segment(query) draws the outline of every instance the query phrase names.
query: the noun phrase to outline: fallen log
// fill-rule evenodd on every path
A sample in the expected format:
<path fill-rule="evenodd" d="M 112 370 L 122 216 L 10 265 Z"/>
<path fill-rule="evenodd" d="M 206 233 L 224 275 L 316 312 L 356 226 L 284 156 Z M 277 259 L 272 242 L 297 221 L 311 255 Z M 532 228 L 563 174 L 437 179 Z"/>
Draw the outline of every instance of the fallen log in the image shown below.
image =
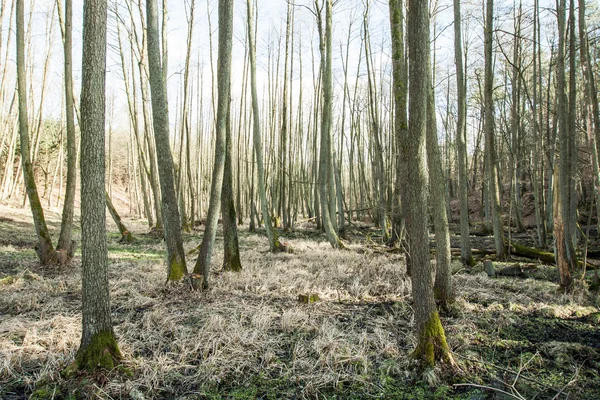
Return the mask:
<path fill-rule="evenodd" d="M 483 256 L 492 255 L 496 254 L 494 250 L 479 249 L 471 249 L 471 251 L 472 255 L 476 256 L 478 255 Z M 460 256 L 461 254 L 461 249 L 459 248 L 452 248 L 450 253 L 454 256 Z"/>
<path fill-rule="evenodd" d="M 511 247 L 510 252 L 511 254 L 527 258 L 534 259 L 550 264 L 555 264 L 555 258 L 554 253 L 542 251 L 542 250 L 521 245 L 514 242 L 510 242 Z"/>
<path fill-rule="evenodd" d="M 556 264 L 555 260 L 554 253 L 542 251 L 542 250 L 521 245 L 511 241 L 511 254 L 522 257 L 538 260 L 544 263 L 554 265 Z M 590 270 L 598 267 L 594 264 L 593 264 L 588 261 L 586 264 L 586 268 Z M 583 261 L 578 261 L 578 266 L 583 269 Z"/>

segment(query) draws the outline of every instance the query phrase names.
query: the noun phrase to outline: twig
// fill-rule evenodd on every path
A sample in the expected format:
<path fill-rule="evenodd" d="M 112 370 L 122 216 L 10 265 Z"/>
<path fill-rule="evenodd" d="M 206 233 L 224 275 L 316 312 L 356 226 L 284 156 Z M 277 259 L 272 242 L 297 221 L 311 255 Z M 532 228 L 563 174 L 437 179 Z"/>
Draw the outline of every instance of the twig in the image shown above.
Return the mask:
<path fill-rule="evenodd" d="M 516 399 L 521 400 L 526 400 L 524 397 L 515 395 L 500 389 L 495 388 L 483 385 L 471 384 L 455 384 L 452 386 L 456 387 L 463 386 L 467 386 L 485 389 L 499 392 Z"/>
<path fill-rule="evenodd" d="M 573 377 L 566 385 L 562 387 L 558 393 L 552 398 L 552 400 L 556 400 L 562 394 L 566 388 L 576 381 L 579 373 L 579 367 L 577 367 Z"/>
<path fill-rule="evenodd" d="M 462 356 L 456 353 L 454 354 L 459 358 L 470 361 L 475 362 L 495 368 L 502 371 L 516 375 L 516 372 L 512 370 L 504 368 L 500 366 L 480 360 Z M 521 376 L 521 378 L 528 381 L 536 384 L 542 387 L 542 388 L 552 390 L 556 392 L 560 391 L 559 389 L 541 384 L 539 381 L 525 376 Z"/>

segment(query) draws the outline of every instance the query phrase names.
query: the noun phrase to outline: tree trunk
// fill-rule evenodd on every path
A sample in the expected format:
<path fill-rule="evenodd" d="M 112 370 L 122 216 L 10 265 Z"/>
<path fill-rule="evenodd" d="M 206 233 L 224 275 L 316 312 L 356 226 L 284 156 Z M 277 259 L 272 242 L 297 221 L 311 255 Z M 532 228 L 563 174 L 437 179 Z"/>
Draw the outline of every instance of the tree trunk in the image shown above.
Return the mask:
<path fill-rule="evenodd" d="M 121 218 L 113 204 L 109 193 L 106 191 L 106 204 L 110 214 L 113 220 L 117 226 L 122 237 L 120 241 L 126 243 L 131 243 L 134 239 L 132 234 L 123 223 Z"/>
<path fill-rule="evenodd" d="M 568 101 L 566 91 L 565 65 L 564 65 L 566 41 L 566 0 L 560 0 L 557 4 L 558 32 L 559 36 L 558 53 L 556 62 L 557 80 L 557 110 L 560 150 L 555 162 L 554 169 L 553 231 L 554 231 L 556 261 L 559 272 L 561 289 L 566 292 L 572 289 L 571 271 L 576 265 L 576 258 L 573 245 L 570 218 L 570 182 L 572 178 L 570 174 L 569 135 L 576 135 L 569 131 Z"/>
<path fill-rule="evenodd" d="M 408 129 L 408 205 L 407 224 L 412 270 L 412 287 L 416 330 L 418 341 L 413 356 L 427 366 L 433 367 L 437 361 L 454 363 L 451 355 L 436 307 L 434 299 L 432 275 L 429 253 L 428 222 L 428 183 L 426 153 L 427 99 L 429 87 L 429 73 L 427 69 L 429 54 L 429 13 L 428 2 L 421 0 L 408 0 L 408 32 L 409 80 L 412 84 L 409 96 L 409 107 L 410 123 Z"/>
<path fill-rule="evenodd" d="M 394 135 L 396 146 L 396 180 L 394 186 L 394 202 L 392 218 L 393 227 L 392 234 L 392 241 L 401 240 L 405 216 L 407 215 L 407 193 L 405 189 L 405 184 L 407 180 L 406 167 L 406 160 L 408 156 L 408 151 L 406 138 L 408 134 L 407 105 L 407 70 L 404 47 L 404 25 L 403 0 L 389 0 L 392 42 L 393 83 L 394 101 Z M 406 253 L 407 270 L 410 256 Z"/>
<path fill-rule="evenodd" d="M 584 111 L 587 116 L 586 121 L 588 137 L 592 152 L 592 167 L 594 182 L 594 193 L 596 204 L 596 214 L 598 226 L 600 226 L 600 169 L 598 156 L 599 152 L 597 140 L 600 136 L 600 117 L 596 87 L 595 77 L 591 63 L 591 57 L 589 47 L 589 41 L 585 19 L 585 11 L 586 9 L 585 0 L 579 0 L 579 25 L 580 47 L 580 54 L 583 78 L 584 78 L 583 84 L 585 95 L 585 107 Z"/>
<path fill-rule="evenodd" d="M 221 206 L 223 218 L 224 252 L 224 259 L 223 266 L 225 271 L 234 271 L 238 272 L 242 270 L 240 258 L 236 217 L 236 212 L 234 204 L 232 168 L 232 143 L 231 120 L 229 112 L 227 116 L 226 141 L 226 152 L 222 190 L 221 197 Z"/>
<path fill-rule="evenodd" d="M 65 198 L 63 208 L 60 234 L 57 246 L 57 250 L 65 250 L 67 254 L 72 253 L 71 245 L 72 243 L 71 235 L 74 216 L 74 205 L 76 186 L 76 177 L 77 159 L 76 150 L 77 146 L 75 132 L 72 72 L 72 0 L 65 0 L 65 16 L 63 41 L 64 53 L 64 72 L 66 119 L 67 147 L 67 178 Z M 56 2 L 60 5 L 60 0 Z"/>
<path fill-rule="evenodd" d="M 84 7 L 83 62 L 81 104 L 81 174 L 82 282 L 82 338 L 73 367 L 90 371 L 101 369 L 112 370 L 117 362 L 122 357 L 117 344 L 112 325 L 110 308 L 105 216 L 105 87 L 107 5 L 105 0 L 86 0 Z"/>
<path fill-rule="evenodd" d="M 257 170 L 258 180 L 258 191 L 260 200 L 261 210 L 264 220 L 265 228 L 271 252 L 278 251 L 281 246 L 272 227 L 272 223 L 268 209 L 265 182 L 262 145 L 259 108 L 256 78 L 256 60 L 255 37 L 255 31 L 254 18 L 251 0 L 247 0 L 247 20 L 248 38 L 250 65 L 251 89 L 253 120 L 253 144 Z"/>
<path fill-rule="evenodd" d="M 16 8 L 17 64 L 17 78 L 19 99 L 18 103 L 19 107 L 19 126 L 20 138 L 21 160 L 24 182 L 31 209 L 38 241 L 36 249 L 41 265 L 45 265 L 51 262 L 55 259 L 55 254 L 52 242 L 45 220 L 44 214 L 37 189 L 31 157 L 29 143 L 29 129 L 27 99 L 27 87 L 25 65 L 24 14 L 24 0 L 17 0 Z"/>
<path fill-rule="evenodd" d="M 187 269 L 181 233 L 181 224 L 174 184 L 172 155 L 169 140 L 169 124 L 166 88 L 162 73 L 164 67 L 161 63 L 158 28 L 158 13 L 157 0 L 148 0 L 146 4 L 147 18 L 147 40 L 150 76 L 153 123 L 162 198 L 161 206 L 164 226 L 164 237 L 167 249 L 167 280 L 174 281 L 181 280 L 187 273 Z"/>
<path fill-rule="evenodd" d="M 493 25 L 493 0 L 486 0 L 486 20 L 484 36 L 485 70 L 484 95 L 485 109 L 485 137 L 486 159 L 486 179 L 488 190 L 488 200 L 490 204 L 492 225 L 495 242 L 496 254 L 498 259 L 502 260 L 506 258 L 506 252 L 500 205 L 500 193 L 498 185 L 498 169 L 496 153 L 496 145 L 494 129 L 493 79 L 493 61 L 492 57 Z"/>
<path fill-rule="evenodd" d="M 441 309 L 447 309 L 449 304 L 453 301 L 452 285 L 451 254 L 450 237 L 448 227 L 448 218 L 446 212 L 446 192 L 442 164 L 438 142 L 434 87 L 431 77 L 431 66 L 430 57 L 426 69 L 429 75 L 427 82 L 427 162 L 429 171 L 430 191 L 430 201 L 435 229 L 436 253 L 436 270 L 434 286 L 434 295 Z"/>
<path fill-rule="evenodd" d="M 210 267 L 217 227 L 220 208 L 226 153 L 226 133 L 229 110 L 230 94 L 233 15 L 233 0 L 219 0 L 219 18 L 218 75 L 218 96 L 215 143 L 215 156 L 212 179 L 209 208 L 203 237 L 198 258 L 195 265 L 194 273 L 201 276 L 202 283 L 197 281 L 201 279 L 193 279 L 193 284 L 196 289 L 201 286 L 205 288 L 208 286 Z"/>
<path fill-rule="evenodd" d="M 319 188 L 320 206 L 322 213 L 323 226 L 328 239 L 333 248 L 342 248 L 344 247 L 338 236 L 333 223 L 332 218 L 336 218 L 329 211 L 329 193 L 330 189 L 329 185 L 331 170 L 331 151 L 332 103 L 333 99 L 332 84 L 332 0 L 326 0 L 325 33 L 322 28 L 321 10 L 319 10 L 318 22 L 320 37 L 321 66 L 323 86 L 323 104 L 321 126 L 321 143 L 319 159 Z"/>

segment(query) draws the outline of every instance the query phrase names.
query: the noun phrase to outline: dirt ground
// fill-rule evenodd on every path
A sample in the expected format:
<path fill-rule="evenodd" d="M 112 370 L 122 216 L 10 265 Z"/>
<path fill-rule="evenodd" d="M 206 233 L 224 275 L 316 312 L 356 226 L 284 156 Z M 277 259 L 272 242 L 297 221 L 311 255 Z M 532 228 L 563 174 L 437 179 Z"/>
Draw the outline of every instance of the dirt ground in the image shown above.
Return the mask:
<path fill-rule="evenodd" d="M 282 238 L 295 249 L 291 254 L 270 254 L 263 232 L 249 233 L 246 226 L 239 226 L 243 272 L 237 273 L 222 272 L 222 238 L 217 237 L 210 290 L 202 293 L 192 292 L 187 284 L 165 285 L 164 244 L 140 221 L 124 220 L 137 239 L 133 244 L 120 244 L 115 227 L 108 221 L 109 271 L 113 321 L 124 360 L 114 371 L 65 379 L 60 372 L 71 362 L 78 347 L 81 329 L 80 298 L 81 282 L 79 253 L 68 267 L 39 267 L 34 253 L 35 237 L 28 211 L 0 205 L 0 399 L 82 398 L 122 399 L 371 399 L 600 399 L 600 320 L 598 292 L 580 290 L 570 297 L 558 293 L 554 267 L 537 264 L 530 277 L 489 279 L 480 264 L 470 270 L 454 264 L 455 303 L 442 320 L 459 369 L 416 370 L 409 356 L 415 345 L 410 279 L 406 275 L 403 256 L 378 243 L 375 229 L 357 230 L 344 251 L 331 249 L 324 237 L 307 225 Z M 202 229 L 184 236 L 187 252 L 201 243 Z M 54 236 L 58 237 L 58 214 L 47 216 Z M 299 295 L 317 295 L 319 300 L 309 304 L 298 302 Z M 512 259 L 509 264 L 532 264 L 532 260 Z M 188 254 L 188 270 L 192 269 L 196 256 Z M 485 238 L 480 238 L 476 246 L 486 246 Z"/>

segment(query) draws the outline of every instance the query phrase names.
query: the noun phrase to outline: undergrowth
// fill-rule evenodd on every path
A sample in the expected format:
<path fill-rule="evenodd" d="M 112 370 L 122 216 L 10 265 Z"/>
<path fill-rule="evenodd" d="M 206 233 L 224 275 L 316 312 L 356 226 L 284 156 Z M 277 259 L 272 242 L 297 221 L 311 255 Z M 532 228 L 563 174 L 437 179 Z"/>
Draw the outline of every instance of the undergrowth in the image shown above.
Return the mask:
<path fill-rule="evenodd" d="M 461 271 L 453 277 L 458 299 L 441 321 L 460 369 L 452 371 L 438 368 L 422 372 L 413 368 L 409 356 L 415 345 L 410 279 L 406 277 L 403 257 L 361 242 L 350 243 L 345 251 L 334 250 L 311 230 L 301 230 L 284 239 L 293 245 L 294 253 L 269 254 L 266 237 L 239 229 L 243 270 L 239 273 L 222 272 L 221 238 L 217 240 L 210 291 L 199 293 L 190 291 L 186 283 L 165 285 L 164 245 L 158 237 L 143 234 L 145 227 L 130 221 L 137 241 L 132 244 L 118 244 L 118 235 L 109 235 L 109 272 L 113 321 L 124 363 L 111 371 L 66 378 L 60 372 L 73 361 L 80 339 L 80 260 L 77 255 L 70 266 L 40 268 L 28 244 L 34 241 L 32 227 L 18 227 L 18 221 L 1 221 L 0 247 L 0 298 L 0 399 L 16 398 L 247 399 L 344 399 L 348 398 L 417 399 L 485 399 L 489 398 L 586 399 L 600 398 L 600 335 L 598 331 L 598 299 L 584 293 L 571 298 L 557 293 L 557 284 L 543 279 L 487 278 L 484 273 Z M 186 236 L 186 251 L 192 250 L 200 241 L 200 233 Z M 298 302 L 298 295 L 316 296 L 317 302 Z M 195 256 L 188 256 L 188 270 L 192 269 Z M 12 233 L 3 228 L 17 224 Z"/>

